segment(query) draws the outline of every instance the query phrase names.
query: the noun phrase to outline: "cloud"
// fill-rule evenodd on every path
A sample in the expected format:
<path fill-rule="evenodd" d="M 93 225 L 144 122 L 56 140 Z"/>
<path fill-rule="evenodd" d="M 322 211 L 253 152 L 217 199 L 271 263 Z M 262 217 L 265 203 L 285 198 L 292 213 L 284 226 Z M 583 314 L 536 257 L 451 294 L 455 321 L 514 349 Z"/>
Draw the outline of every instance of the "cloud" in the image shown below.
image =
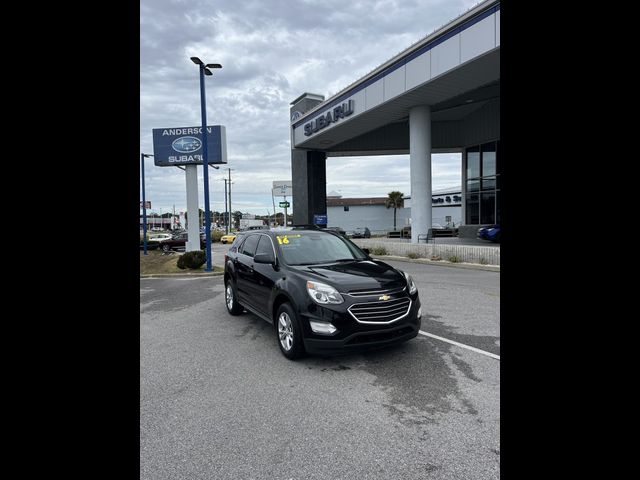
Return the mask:
<path fill-rule="evenodd" d="M 477 3 L 463 0 L 393 0 L 361 1 L 327 0 L 323 2 L 283 0 L 142 0 L 140 4 L 140 147 L 142 152 L 153 152 L 151 129 L 180 126 L 196 126 L 201 124 L 198 68 L 188 58 L 195 55 L 208 63 L 221 63 L 224 67 L 206 79 L 207 116 L 209 125 L 226 125 L 229 165 L 233 168 L 232 203 L 251 212 L 262 213 L 272 205 L 270 191 L 272 180 L 291 179 L 289 124 L 289 103 L 304 92 L 315 92 L 330 97 L 440 26 L 458 16 Z M 391 157 L 331 158 L 327 160 L 327 190 L 340 189 L 349 196 L 380 196 L 395 188 L 410 193 L 408 155 Z M 153 159 L 147 159 L 146 198 L 167 212 L 174 204 L 182 210 L 186 204 L 184 172 L 176 168 L 153 166 Z M 434 189 L 460 184 L 460 156 L 434 156 L 433 171 Z M 222 172 L 210 168 L 212 209 L 224 209 Z"/>

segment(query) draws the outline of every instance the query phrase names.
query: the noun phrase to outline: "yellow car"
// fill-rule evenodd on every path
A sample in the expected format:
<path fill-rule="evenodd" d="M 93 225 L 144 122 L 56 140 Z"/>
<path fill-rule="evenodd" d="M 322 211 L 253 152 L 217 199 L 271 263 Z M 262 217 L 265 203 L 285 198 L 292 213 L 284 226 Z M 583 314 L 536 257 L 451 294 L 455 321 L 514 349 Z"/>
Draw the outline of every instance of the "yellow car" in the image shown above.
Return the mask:
<path fill-rule="evenodd" d="M 230 234 L 223 235 L 220 239 L 220 240 L 222 244 L 231 243 L 235 240 L 237 235 L 234 233 L 228 233 Z"/>

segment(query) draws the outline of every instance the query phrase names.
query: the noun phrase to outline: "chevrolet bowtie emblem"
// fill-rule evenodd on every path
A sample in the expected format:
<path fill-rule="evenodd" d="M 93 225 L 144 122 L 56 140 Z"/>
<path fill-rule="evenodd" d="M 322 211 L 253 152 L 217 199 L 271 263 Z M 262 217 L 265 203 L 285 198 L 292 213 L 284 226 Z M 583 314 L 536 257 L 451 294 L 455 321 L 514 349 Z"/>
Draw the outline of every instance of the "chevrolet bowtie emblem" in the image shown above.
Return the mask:
<path fill-rule="evenodd" d="M 380 296 L 379 299 L 379 300 L 384 301 L 389 300 L 391 297 L 390 296 L 385 294 L 385 295 Z"/>

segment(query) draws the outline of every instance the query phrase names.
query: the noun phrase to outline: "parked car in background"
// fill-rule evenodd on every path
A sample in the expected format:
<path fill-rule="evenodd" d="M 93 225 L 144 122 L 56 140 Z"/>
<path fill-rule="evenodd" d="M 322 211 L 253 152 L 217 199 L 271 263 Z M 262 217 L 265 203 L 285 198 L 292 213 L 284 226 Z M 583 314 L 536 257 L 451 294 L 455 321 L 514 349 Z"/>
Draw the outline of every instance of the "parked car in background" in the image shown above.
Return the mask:
<path fill-rule="evenodd" d="M 501 230 L 500 225 L 493 225 L 491 226 L 487 226 L 479 228 L 477 232 L 477 236 L 478 238 L 498 243 L 500 242 L 500 234 Z"/>
<path fill-rule="evenodd" d="M 220 240 L 222 244 L 233 243 L 233 242 L 236 238 L 236 233 L 228 233 L 230 234 L 223 235 Z"/>
<path fill-rule="evenodd" d="M 148 236 L 148 241 L 154 241 L 158 242 L 162 240 L 164 240 L 171 239 L 173 235 L 169 233 L 153 233 L 149 235 Z"/>
<path fill-rule="evenodd" d="M 174 250 L 181 250 L 186 248 L 186 244 L 188 237 L 188 233 L 179 233 L 181 234 L 174 235 L 169 239 L 162 240 L 158 242 L 159 248 L 161 248 L 164 252 L 168 252 Z M 204 235 L 200 235 L 200 249 L 206 249 L 206 243 L 204 239 Z"/>
<path fill-rule="evenodd" d="M 337 233 L 345 237 L 346 239 L 347 235 L 347 234 L 345 230 L 340 227 L 329 227 L 322 229 L 325 230 L 332 231 Z"/>
<path fill-rule="evenodd" d="M 352 233 L 351 236 L 353 238 L 369 238 L 371 237 L 371 233 L 368 227 L 356 227 Z"/>
<path fill-rule="evenodd" d="M 359 247 L 333 230 L 295 228 L 285 231 L 243 231 L 225 256 L 225 304 L 230 315 L 241 315 L 245 309 L 272 324 L 272 332 L 284 356 L 292 360 L 302 357 L 306 353 L 319 354 L 344 353 L 404 342 L 417 336 L 421 326 L 422 309 L 417 288 L 410 275 L 385 263 L 371 258 L 368 251 Z"/>

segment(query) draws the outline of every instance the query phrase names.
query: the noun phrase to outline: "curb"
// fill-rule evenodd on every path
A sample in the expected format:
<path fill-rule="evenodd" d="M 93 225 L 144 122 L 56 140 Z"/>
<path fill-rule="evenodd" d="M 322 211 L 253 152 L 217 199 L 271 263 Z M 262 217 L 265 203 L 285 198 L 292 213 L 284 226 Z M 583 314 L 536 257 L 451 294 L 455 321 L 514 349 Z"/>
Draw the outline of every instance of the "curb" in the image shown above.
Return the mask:
<path fill-rule="evenodd" d="M 427 259 L 411 259 L 403 256 L 385 255 L 378 255 L 376 256 L 372 255 L 372 258 L 378 259 L 382 261 L 388 260 L 401 261 L 409 263 L 413 263 L 433 265 L 447 267 L 469 269 L 490 271 L 500 273 L 500 265 L 486 265 L 467 263 L 462 262 L 460 263 L 452 263 L 445 260 L 438 261 L 434 261 Z"/>
<path fill-rule="evenodd" d="M 140 278 L 182 278 L 207 277 L 222 276 L 225 272 L 212 272 L 210 273 L 186 273 L 164 274 L 140 274 Z"/>

